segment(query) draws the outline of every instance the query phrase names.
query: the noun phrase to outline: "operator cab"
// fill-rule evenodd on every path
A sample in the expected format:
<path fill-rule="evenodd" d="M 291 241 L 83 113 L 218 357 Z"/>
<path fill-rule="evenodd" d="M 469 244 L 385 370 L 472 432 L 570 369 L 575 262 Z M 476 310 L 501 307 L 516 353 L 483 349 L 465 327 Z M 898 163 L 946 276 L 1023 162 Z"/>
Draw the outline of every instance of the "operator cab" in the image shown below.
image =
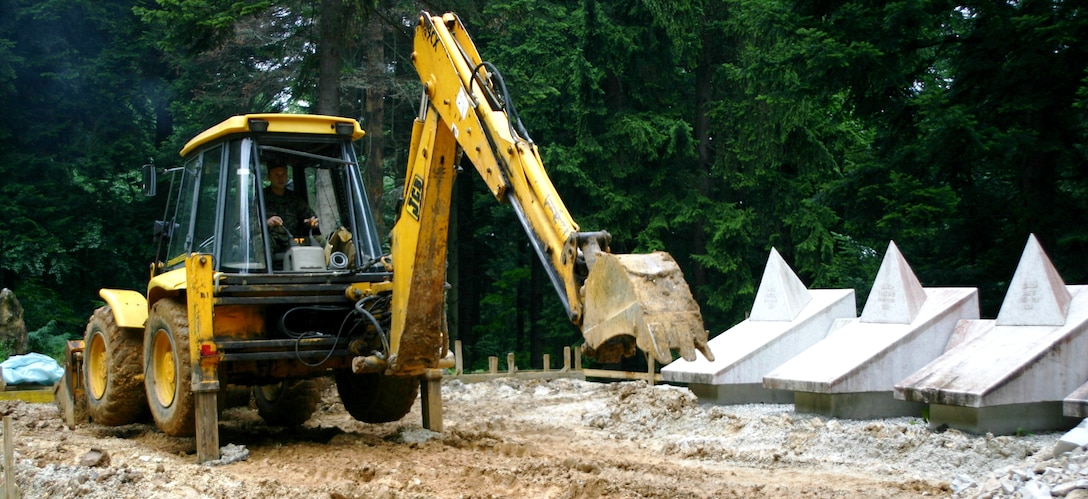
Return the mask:
<path fill-rule="evenodd" d="M 185 257 L 193 252 L 211 254 L 217 271 L 242 274 L 343 272 L 365 271 L 379 262 L 383 253 L 352 142 L 364 135 L 357 122 L 348 118 L 308 115 L 264 114 L 235 116 L 195 137 L 183 149 L 184 166 L 175 170 L 171 198 L 167 203 L 167 221 L 157 225 L 166 245 L 164 256 L 160 247 L 157 260 L 165 262 L 159 271 L 168 271 L 184 266 Z M 144 185 L 155 186 L 153 177 Z M 316 224 L 306 223 L 316 216 Z"/>

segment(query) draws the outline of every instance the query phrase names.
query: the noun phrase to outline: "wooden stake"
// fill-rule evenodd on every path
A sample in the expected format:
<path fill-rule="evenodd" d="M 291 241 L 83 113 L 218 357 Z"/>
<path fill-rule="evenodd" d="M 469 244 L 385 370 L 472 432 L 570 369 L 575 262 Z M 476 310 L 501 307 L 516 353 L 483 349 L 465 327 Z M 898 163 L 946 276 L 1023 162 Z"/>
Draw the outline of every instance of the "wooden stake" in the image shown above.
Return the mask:
<path fill-rule="evenodd" d="M 3 493 L 5 499 L 16 499 L 20 496 L 14 476 L 14 453 L 12 432 L 10 415 L 3 415 L 3 422 L 4 467 L 4 478 Z"/>
<path fill-rule="evenodd" d="M 443 428 L 443 410 L 441 394 L 442 370 L 438 369 L 430 369 L 420 378 L 421 386 L 421 400 L 423 427 L 434 432 L 442 432 Z"/>
<path fill-rule="evenodd" d="M 195 403 L 197 464 L 220 459 L 218 420 L 217 390 L 206 390 L 200 391 L 194 390 L 193 394 Z"/>
<path fill-rule="evenodd" d="M 464 373 L 463 366 L 462 348 L 462 344 L 461 340 L 456 340 L 454 345 L 455 351 L 455 375 L 460 375 Z"/>
<path fill-rule="evenodd" d="M 652 354 L 647 353 L 648 375 L 648 382 L 651 387 L 655 384 L 655 359 Z"/>

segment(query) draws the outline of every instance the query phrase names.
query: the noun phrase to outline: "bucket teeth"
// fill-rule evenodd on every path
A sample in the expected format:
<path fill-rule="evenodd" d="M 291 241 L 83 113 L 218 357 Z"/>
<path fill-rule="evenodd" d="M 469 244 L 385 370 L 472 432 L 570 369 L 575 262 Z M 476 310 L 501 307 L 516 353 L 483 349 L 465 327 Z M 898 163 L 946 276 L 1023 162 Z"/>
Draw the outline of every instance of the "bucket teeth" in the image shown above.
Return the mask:
<path fill-rule="evenodd" d="M 585 283 L 585 314 L 583 324 L 583 335 L 586 340 L 587 354 L 606 362 L 612 362 L 634 354 L 634 346 L 654 357 L 661 365 L 673 361 L 672 351 L 676 349 L 685 360 L 695 360 L 695 350 L 701 351 L 708 360 L 714 360 L 707 343 L 707 332 L 704 327 L 698 305 L 693 298 L 678 265 L 669 254 L 662 252 L 639 255 L 600 254 Z"/>
<path fill-rule="evenodd" d="M 640 349 L 653 353 L 658 362 L 667 363 L 672 361 L 672 350 L 678 350 L 681 357 L 689 361 L 694 361 L 696 357 L 696 350 L 702 352 L 705 357 L 712 360 L 713 356 L 710 352 L 707 343 L 707 332 L 701 328 L 701 322 L 699 317 L 683 317 L 679 315 L 692 315 L 685 312 L 674 317 L 660 317 L 664 319 L 672 319 L 666 322 L 653 322 L 647 324 L 647 333 L 636 341 Z M 699 324 L 698 330 L 692 326 Z M 671 314 L 659 314 L 665 316 Z M 645 348 L 642 341 L 646 343 Z"/>

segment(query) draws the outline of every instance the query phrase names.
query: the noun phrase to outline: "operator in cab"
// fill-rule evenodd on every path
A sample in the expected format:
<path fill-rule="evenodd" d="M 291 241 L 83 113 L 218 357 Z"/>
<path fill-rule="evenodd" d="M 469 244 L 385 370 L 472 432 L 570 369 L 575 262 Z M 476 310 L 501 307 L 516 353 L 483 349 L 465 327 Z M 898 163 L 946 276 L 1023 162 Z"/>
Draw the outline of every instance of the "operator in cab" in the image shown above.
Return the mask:
<path fill-rule="evenodd" d="M 292 245 L 292 239 L 296 237 L 307 237 L 311 234 L 318 234 L 318 219 L 303 194 L 287 189 L 289 177 L 287 165 L 282 161 L 275 161 L 268 165 L 268 178 L 270 183 L 264 190 L 264 199 L 270 236 L 273 254 L 282 254 Z"/>

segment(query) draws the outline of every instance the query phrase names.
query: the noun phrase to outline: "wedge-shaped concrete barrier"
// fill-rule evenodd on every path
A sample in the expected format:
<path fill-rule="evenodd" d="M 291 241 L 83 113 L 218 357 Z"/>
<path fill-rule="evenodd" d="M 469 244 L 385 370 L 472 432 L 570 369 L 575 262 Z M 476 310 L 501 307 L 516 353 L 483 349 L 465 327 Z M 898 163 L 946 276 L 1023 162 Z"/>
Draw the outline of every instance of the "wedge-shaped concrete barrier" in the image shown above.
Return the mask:
<path fill-rule="evenodd" d="M 1071 416 L 1084 417 L 1084 413 L 1063 414 L 1063 401 L 1074 396 L 1088 377 L 1088 286 L 1066 286 L 1035 238 L 1030 236 L 996 320 L 966 321 L 957 327 L 959 334 L 943 355 L 897 383 L 895 396 L 899 399 L 930 404 L 930 426 L 947 426 L 970 432 L 999 434 L 1069 428 L 1079 421 Z"/>
<path fill-rule="evenodd" d="M 833 330 L 827 337 L 772 371 L 763 378 L 764 388 L 794 391 L 796 411 L 822 414 L 833 417 L 862 419 L 907 415 L 921 415 L 924 405 L 894 399 L 894 384 L 928 363 L 943 353 L 957 322 L 963 319 L 977 319 L 979 315 L 977 288 L 923 288 L 893 241 L 886 253 L 861 317 Z"/>
<path fill-rule="evenodd" d="M 701 400 L 724 404 L 755 403 L 793 403 L 793 392 L 768 390 L 761 383 L 764 375 L 825 337 L 836 318 L 856 318 L 856 308 L 853 290 L 808 290 L 776 250 L 772 248 L 749 318 L 710 340 L 709 345 L 716 360 L 710 362 L 700 355 L 694 362 L 679 359 L 662 368 L 661 375 L 664 381 L 686 383 Z"/>
<path fill-rule="evenodd" d="M 1088 382 L 1078 388 L 1063 400 L 1063 415 L 1070 417 L 1088 418 Z"/>

